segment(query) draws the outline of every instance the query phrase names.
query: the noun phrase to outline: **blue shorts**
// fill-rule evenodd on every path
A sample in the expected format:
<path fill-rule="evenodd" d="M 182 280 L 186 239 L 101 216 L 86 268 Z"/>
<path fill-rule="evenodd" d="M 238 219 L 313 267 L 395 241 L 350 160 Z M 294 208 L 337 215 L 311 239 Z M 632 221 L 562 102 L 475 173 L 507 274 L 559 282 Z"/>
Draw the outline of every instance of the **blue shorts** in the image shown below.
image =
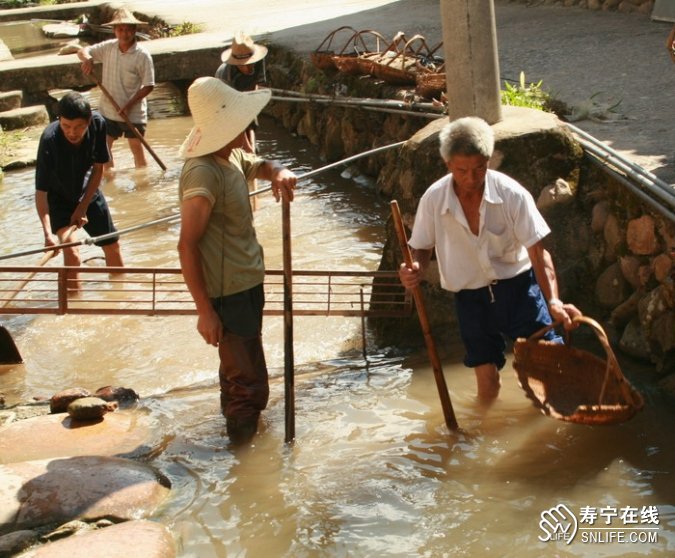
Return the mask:
<path fill-rule="evenodd" d="M 119 139 L 122 135 L 126 138 L 136 138 L 135 134 L 126 122 L 117 121 L 106 118 L 106 134 L 115 139 Z M 146 124 L 134 123 L 134 127 L 137 129 L 141 136 L 145 136 Z"/>
<path fill-rule="evenodd" d="M 83 227 L 88 234 L 93 237 L 109 234 L 116 231 L 106 200 L 102 193 L 99 190 L 92 199 L 87 209 L 86 217 L 88 221 Z M 56 234 L 58 230 L 69 226 L 72 215 L 77 205 L 57 203 L 52 200 L 49 203 L 49 211 L 52 233 Z M 119 239 L 119 235 L 94 243 L 99 247 L 116 243 Z"/>
<path fill-rule="evenodd" d="M 495 364 L 498 370 L 505 365 L 504 353 L 506 346 L 504 336 L 514 340 L 520 337 L 528 337 L 540 329 L 552 323 L 546 302 L 535 278 L 534 271 L 531 269 L 510 279 L 500 280 L 489 286 L 477 289 L 466 289 L 455 293 L 455 303 L 461 336 L 466 350 L 464 364 L 469 367 L 474 367 L 484 364 Z M 561 343 L 563 339 L 550 329 L 542 339 Z"/>

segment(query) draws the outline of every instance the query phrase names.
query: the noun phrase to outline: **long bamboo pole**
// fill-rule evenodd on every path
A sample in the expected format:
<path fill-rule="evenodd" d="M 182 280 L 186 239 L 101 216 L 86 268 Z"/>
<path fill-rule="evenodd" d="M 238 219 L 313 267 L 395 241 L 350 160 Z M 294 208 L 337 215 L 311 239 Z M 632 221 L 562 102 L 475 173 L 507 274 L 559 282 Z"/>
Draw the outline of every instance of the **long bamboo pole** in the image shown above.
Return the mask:
<path fill-rule="evenodd" d="M 123 118 L 125 122 L 147 150 L 163 170 L 167 170 L 166 165 L 161 160 L 143 136 L 129 119 L 127 115 L 122 111 L 119 105 L 97 77 L 92 72 L 91 76 L 97 85 L 112 104 L 115 109 Z"/>
<path fill-rule="evenodd" d="M 83 245 L 88 245 L 105 240 L 114 236 L 119 236 L 152 226 L 180 219 L 180 213 L 171 215 L 148 222 L 133 226 L 110 233 L 94 237 L 85 238 L 74 242 L 47 247 L 43 246 L 38 248 L 7 254 L 0 256 L 0 261 L 48 251 L 54 251 L 64 248 Z M 374 148 L 326 165 L 298 176 L 298 181 L 304 180 L 326 171 L 362 158 L 404 145 L 405 141 L 400 141 L 375 148 Z M 258 189 L 249 193 L 249 197 L 255 196 L 268 191 L 272 189 L 271 185 Z"/>
<path fill-rule="evenodd" d="M 417 285 L 412 291 L 413 297 L 424 336 L 425 342 L 431 363 L 437 387 L 446 424 L 452 430 L 458 430 L 458 425 L 451 402 L 441 364 L 431 332 L 421 289 Z M 397 200 L 391 201 L 392 216 L 405 263 L 408 267 L 412 267 L 413 262 Z"/>
<path fill-rule="evenodd" d="M 290 217 L 290 201 L 284 193 L 282 199 L 282 226 L 284 306 L 284 382 L 285 404 L 285 443 L 291 443 L 295 437 L 295 408 L 294 385 L 294 360 L 293 337 L 292 274 L 291 228 Z"/>

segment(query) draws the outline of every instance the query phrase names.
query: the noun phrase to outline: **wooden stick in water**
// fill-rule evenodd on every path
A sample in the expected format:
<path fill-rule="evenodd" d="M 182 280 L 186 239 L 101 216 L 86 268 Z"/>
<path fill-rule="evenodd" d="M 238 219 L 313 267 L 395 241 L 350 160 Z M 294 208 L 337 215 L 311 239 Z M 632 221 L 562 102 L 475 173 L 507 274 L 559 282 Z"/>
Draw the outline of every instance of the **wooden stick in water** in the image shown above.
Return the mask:
<path fill-rule="evenodd" d="M 167 170 L 167 168 L 143 136 L 129 119 L 127 115 L 123 111 L 122 113 L 120 107 L 98 78 L 92 73 L 91 76 L 103 93 L 112 104 L 115 109 L 123 118 L 125 122 L 147 150 L 163 170 Z"/>
<path fill-rule="evenodd" d="M 421 289 L 417 285 L 412 291 L 425 342 L 431 363 L 437 387 L 446 424 L 452 430 L 457 430 L 458 426 L 443 373 L 441 364 L 431 332 Z M 405 264 L 411 268 L 413 263 L 412 257 L 397 201 L 393 199 L 391 203 L 392 215 Z"/>

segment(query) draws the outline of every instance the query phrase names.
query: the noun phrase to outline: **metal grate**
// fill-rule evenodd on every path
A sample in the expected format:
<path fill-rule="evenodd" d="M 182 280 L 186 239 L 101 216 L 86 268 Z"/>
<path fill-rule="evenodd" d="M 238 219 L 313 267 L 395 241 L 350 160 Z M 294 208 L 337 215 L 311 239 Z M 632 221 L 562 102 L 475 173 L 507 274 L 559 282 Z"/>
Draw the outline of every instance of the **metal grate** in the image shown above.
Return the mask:
<path fill-rule="evenodd" d="M 155 316 L 168 315 L 191 315 L 196 313 L 194 305 L 179 268 L 33 267 L 0 267 L 0 314 L 110 314 Z M 393 271 L 304 271 L 294 270 L 292 299 L 294 316 L 327 316 L 398 317 L 409 315 L 412 309 L 411 299 L 400 284 L 397 273 Z M 265 277 L 266 315 L 282 315 L 284 303 L 283 272 L 279 270 L 268 270 Z M 72 273 L 77 270 L 80 287 L 78 292 L 69 292 L 69 286 L 73 285 Z"/>

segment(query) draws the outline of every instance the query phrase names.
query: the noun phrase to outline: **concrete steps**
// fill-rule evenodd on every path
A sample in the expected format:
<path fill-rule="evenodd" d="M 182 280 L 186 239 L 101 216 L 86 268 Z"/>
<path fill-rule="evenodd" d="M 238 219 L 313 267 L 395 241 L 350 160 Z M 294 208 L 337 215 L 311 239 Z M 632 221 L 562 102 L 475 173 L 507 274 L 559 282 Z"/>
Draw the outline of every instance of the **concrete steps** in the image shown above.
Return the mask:
<path fill-rule="evenodd" d="M 25 128 L 33 126 L 45 126 L 50 122 L 48 111 L 44 105 L 37 105 L 35 106 L 22 107 L 0 112 L 0 128 L 5 131 Z"/>

